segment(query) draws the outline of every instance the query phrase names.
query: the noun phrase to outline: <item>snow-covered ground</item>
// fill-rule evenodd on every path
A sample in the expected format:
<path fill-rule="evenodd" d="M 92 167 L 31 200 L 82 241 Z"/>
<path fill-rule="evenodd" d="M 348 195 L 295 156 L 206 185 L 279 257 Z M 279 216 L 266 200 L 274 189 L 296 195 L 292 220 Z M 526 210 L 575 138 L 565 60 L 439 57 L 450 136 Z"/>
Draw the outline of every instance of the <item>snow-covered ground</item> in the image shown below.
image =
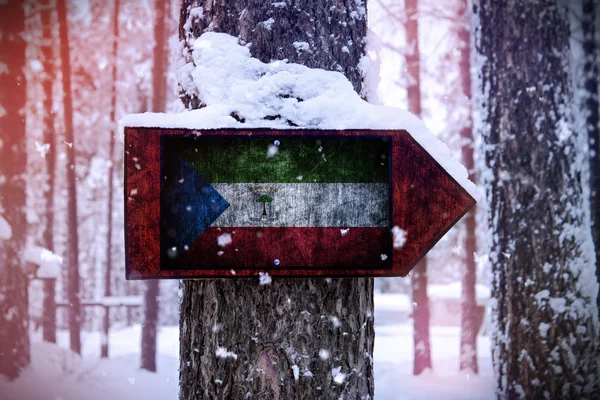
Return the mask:
<path fill-rule="evenodd" d="M 76 356 L 68 351 L 68 332 L 59 332 L 59 346 L 41 343 L 38 335 L 34 335 L 32 347 L 32 364 L 17 381 L 10 383 L 0 379 L 0 399 L 7 400 L 117 400 L 142 398 L 146 400 L 178 400 L 178 327 L 160 327 L 158 342 L 157 374 L 139 370 L 140 333 L 142 328 L 138 325 L 110 332 L 110 359 L 99 359 L 100 335 L 96 332 L 82 334 L 83 357 Z M 493 398 L 493 373 L 491 363 L 489 337 L 479 337 L 478 348 L 480 375 L 458 373 L 459 357 L 459 327 L 433 326 L 431 331 L 433 370 L 417 377 L 412 376 L 412 326 L 402 313 L 405 307 L 404 300 L 399 302 L 396 314 L 393 305 L 398 296 L 377 294 L 375 298 L 376 316 L 375 365 L 375 392 L 377 400 L 471 399 L 480 400 Z"/>

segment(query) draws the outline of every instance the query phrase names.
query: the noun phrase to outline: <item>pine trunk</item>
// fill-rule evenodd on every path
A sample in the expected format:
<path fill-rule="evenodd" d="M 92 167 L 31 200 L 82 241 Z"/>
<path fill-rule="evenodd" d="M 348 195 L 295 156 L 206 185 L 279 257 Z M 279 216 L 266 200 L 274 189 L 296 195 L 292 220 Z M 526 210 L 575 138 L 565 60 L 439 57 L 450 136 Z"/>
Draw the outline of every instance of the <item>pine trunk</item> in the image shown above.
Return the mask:
<path fill-rule="evenodd" d="M 413 335 L 414 347 L 413 370 L 414 375 L 418 375 L 425 370 L 432 368 L 430 349 L 430 317 L 429 302 L 427 292 L 427 261 L 425 257 L 415 268 L 411 275 L 411 282 L 413 306 Z M 406 64 L 408 76 L 407 96 L 409 111 L 420 117 L 422 112 L 421 95 L 419 35 L 418 8 L 418 0 L 405 0 L 406 23 L 405 27 L 407 44 L 410 50 L 406 57 Z"/>
<path fill-rule="evenodd" d="M 9 0 L 0 3 L 0 174 L 0 225 L 7 223 L 13 229 L 3 226 L 0 242 L 0 374 L 10 379 L 15 379 L 30 362 L 30 355 L 28 325 L 28 279 L 25 273 L 23 252 L 26 239 L 26 219 L 25 215 L 26 193 L 26 131 L 24 110 L 27 98 L 26 83 L 24 72 L 26 62 L 24 33 L 25 27 L 25 18 L 23 4 L 20 0 Z"/>
<path fill-rule="evenodd" d="M 589 221 L 589 199 L 584 195 L 583 186 L 588 183 L 586 173 L 586 134 L 573 130 L 572 112 L 573 96 L 569 65 L 569 29 L 566 11 L 553 0 L 533 2 L 526 0 L 495 1 L 482 0 L 473 2 L 476 15 L 476 46 L 478 53 L 479 91 L 476 103 L 481 115 L 482 154 L 485 158 L 485 172 L 488 206 L 488 220 L 491 231 L 490 255 L 493 275 L 494 323 L 493 353 L 498 398 L 598 398 L 598 312 L 596 306 L 598 284 L 595 276 L 593 247 Z"/>
<path fill-rule="evenodd" d="M 165 108 L 166 98 L 166 80 L 167 60 L 168 58 L 166 48 L 167 40 L 165 19 L 169 12 L 169 0 L 155 0 L 154 31 L 154 43 L 153 60 L 152 81 L 153 85 L 152 108 L 152 112 L 163 112 Z M 158 300 L 160 292 L 159 280 L 150 280 L 146 282 L 144 318 L 144 323 L 142 329 L 141 358 L 141 368 L 152 372 L 156 372 L 156 349 L 159 305 Z"/>
<path fill-rule="evenodd" d="M 465 217 L 466 235 L 464 244 L 465 254 L 465 263 L 462 278 L 461 313 L 460 369 L 478 373 L 477 350 L 477 342 L 478 324 L 476 294 L 476 271 L 475 254 L 477 250 L 476 235 L 476 210 L 472 209 Z M 462 95 L 468 100 L 464 124 L 460 132 L 462 143 L 462 160 L 469 173 L 469 179 L 475 183 L 476 177 L 474 173 L 474 149 L 471 110 L 471 38 L 469 21 L 470 17 L 467 0 L 460 0 L 458 13 L 459 21 L 457 35 L 460 47 L 459 68 Z"/>
<path fill-rule="evenodd" d="M 80 281 L 78 258 L 79 253 L 78 236 L 78 231 L 76 181 L 76 145 L 74 139 L 73 114 L 71 79 L 71 67 L 69 41 L 69 34 L 67 17 L 66 0 L 57 0 L 57 8 L 60 43 L 60 52 L 62 72 L 63 106 L 64 112 L 65 140 L 67 147 L 66 157 L 67 165 L 66 177 L 67 183 L 67 213 L 68 223 L 67 262 L 68 273 L 67 292 L 69 307 L 69 317 L 70 349 L 76 353 L 81 354 L 81 340 L 80 336 L 81 322 Z"/>
<path fill-rule="evenodd" d="M 585 59 L 584 68 L 584 105 L 585 125 L 587 129 L 589 148 L 590 190 L 590 199 L 592 222 L 592 235 L 596 252 L 596 272 L 599 283 L 600 281 L 600 158 L 600 109 L 598 83 L 598 58 L 595 31 L 596 15 L 598 4 L 593 0 L 583 0 L 582 13 L 582 28 L 584 40 L 583 47 Z M 598 296 L 598 305 L 600 313 L 600 296 Z"/>
<path fill-rule="evenodd" d="M 52 15 L 55 9 L 53 1 L 49 0 L 41 9 L 42 41 L 41 50 L 43 58 L 43 65 L 44 71 L 42 79 L 42 84 L 44 96 L 43 101 L 43 143 L 49 146 L 44 158 L 47 177 L 47 186 L 44 191 L 44 198 L 46 219 L 43 234 L 44 247 L 54 252 L 54 205 L 55 183 L 56 151 L 56 141 L 54 124 L 53 101 L 53 86 L 55 78 L 55 57 L 52 44 L 55 43 Z M 43 339 L 48 342 L 56 343 L 56 318 L 55 291 L 56 279 L 49 278 L 43 280 L 44 299 L 43 304 Z"/>
<path fill-rule="evenodd" d="M 373 279 L 276 279 L 269 285 L 260 286 L 258 280 L 183 280 L 180 320 L 180 399 L 246 398 L 259 399 L 339 398 L 364 399 L 373 398 Z M 226 2 L 183 0 L 180 23 L 180 38 L 185 40 L 188 47 L 207 29 L 228 33 L 239 37 L 241 43 L 252 43 L 250 50 L 255 57 L 265 62 L 282 59 L 315 67 L 344 72 L 360 94 L 362 85 L 359 61 L 364 54 L 366 19 L 363 2 L 344 0 L 333 4 L 325 0 L 298 0 L 294 4 L 245 0 Z M 185 96 L 182 101 L 190 108 L 201 107 L 201 99 Z M 298 51 L 293 42 L 307 42 L 311 51 Z M 269 19 L 273 22 L 268 29 L 262 22 Z M 203 12 L 190 12 L 195 7 L 202 7 Z"/>
<path fill-rule="evenodd" d="M 105 260 L 104 295 L 106 297 L 111 296 L 112 274 L 112 258 L 113 212 L 114 180 L 115 138 L 117 126 L 116 116 L 117 98 L 117 75 L 118 53 L 119 31 L 119 22 L 120 0 L 114 0 L 112 18 L 113 26 L 112 61 L 111 72 L 112 76 L 110 122 L 111 120 L 112 127 L 109 138 L 108 151 L 108 164 L 107 173 L 108 177 L 107 188 L 107 224 L 106 237 Z M 109 352 L 108 333 L 110 329 L 110 308 L 106 306 L 103 318 L 103 331 L 107 337 L 101 342 L 101 358 L 108 358 Z"/>

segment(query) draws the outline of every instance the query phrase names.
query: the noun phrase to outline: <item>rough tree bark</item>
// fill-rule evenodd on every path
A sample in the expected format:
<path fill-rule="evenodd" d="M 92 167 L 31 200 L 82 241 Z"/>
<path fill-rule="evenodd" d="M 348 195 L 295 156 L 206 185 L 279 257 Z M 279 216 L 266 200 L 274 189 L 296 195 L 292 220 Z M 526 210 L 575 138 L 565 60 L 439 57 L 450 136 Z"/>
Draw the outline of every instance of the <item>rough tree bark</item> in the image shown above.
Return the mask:
<path fill-rule="evenodd" d="M 410 275 L 411 281 L 413 312 L 413 335 L 414 347 L 413 374 L 418 375 L 425 370 L 432 368 L 430 345 L 430 318 L 429 301 L 427 293 L 427 259 L 423 258 L 415 268 Z M 407 95 L 409 111 L 420 117 L 422 113 L 420 75 L 421 70 L 420 65 L 418 8 L 418 0 L 405 0 L 406 22 L 405 26 L 407 43 L 410 50 L 405 58 L 408 76 Z"/>
<path fill-rule="evenodd" d="M 214 280 L 184 281 L 180 318 L 180 399 L 247 398 L 259 399 L 334 398 L 368 399 L 373 397 L 373 279 L 274 279 L 270 285 L 260 286 L 257 280 Z M 345 0 L 334 3 L 324 0 L 301 0 L 286 4 L 248 0 L 223 2 L 184 0 L 181 7 L 180 36 L 188 46 L 206 30 L 225 32 L 239 37 L 241 43 L 252 43 L 250 50 L 253 56 L 265 61 L 280 59 L 344 73 L 360 94 L 362 85 L 359 61 L 364 52 L 366 29 L 365 2 Z M 215 353 L 220 346 L 235 353 L 237 358 L 219 358 Z M 201 107 L 201 99 L 189 97 L 182 99 L 189 108 Z M 336 383 L 332 377 L 337 366 L 347 375 L 343 382 Z M 307 42 L 311 51 L 301 51 L 294 46 L 294 42 Z M 260 24 L 271 17 L 273 24 Z"/>
<path fill-rule="evenodd" d="M 460 365 L 460 370 L 469 370 L 478 374 L 477 349 L 477 332 L 478 334 L 476 292 L 475 288 L 476 282 L 476 271 L 475 254 L 477 250 L 476 235 L 476 210 L 472 209 L 465 217 L 466 235 L 464 244 L 465 252 L 464 269 L 462 275 L 461 318 Z M 460 131 L 462 142 L 462 160 L 469 173 L 469 179 L 475 183 L 476 179 L 474 165 L 474 155 L 471 108 L 471 50 L 470 15 L 468 4 L 468 0 L 460 0 L 457 15 L 459 20 L 457 30 L 457 37 L 461 51 L 459 58 L 459 69 L 461 88 L 461 95 L 467 99 L 466 114 L 464 124 Z"/>
<path fill-rule="evenodd" d="M 43 58 L 42 62 L 44 71 L 42 78 L 42 84 L 44 96 L 43 101 L 43 143 L 49 145 L 48 149 L 45 155 L 45 163 L 47 178 L 47 186 L 44 191 L 45 215 L 46 219 L 42 237 L 45 248 L 54 251 L 54 239 L 53 235 L 54 221 L 55 170 L 56 164 L 56 144 L 53 107 L 53 88 L 55 77 L 55 57 L 53 44 L 55 37 L 53 20 L 54 6 L 54 1 L 50 0 L 45 3 L 40 12 L 42 29 L 42 38 L 41 51 Z M 43 288 L 44 292 L 42 324 L 43 328 L 43 340 L 56 343 L 56 318 L 55 291 L 56 279 L 52 278 L 43 279 Z"/>
<path fill-rule="evenodd" d="M 107 189 L 107 226 L 106 237 L 105 260 L 104 297 L 111 297 L 112 273 L 112 257 L 113 213 L 114 179 L 115 138 L 117 127 L 116 115 L 117 99 L 117 79 L 119 30 L 119 22 L 120 0 L 114 0 L 113 5 L 112 21 L 113 25 L 112 43 L 111 88 L 111 101 L 110 120 L 113 126 L 109 137 L 108 154 L 107 159 L 108 163 L 107 174 L 108 178 Z M 108 358 L 109 352 L 108 334 L 110 327 L 110 307 L 105 307 L 103 318 L 103 336 L 101 346 L 101 358 Z"/>
<path fill-rule="evenodd" d="M 67 251 L 68 275 L 67 290 L 69 306 L 69 320 L 70 346 L 71 350 L 79 354 L 81 353 L 81 340 L 80 336 L 81 322 L 80 281 L 78 258 L 79 254 L 76 183 L 76 145 L 74 139 L 72 94 L 71 85 L 71 68 L 66 0 L 57 0 L 57 8 L 60 44 L 60 51 L 62 74 L 63 104 L 63 110 L 65 130 L 65 141 L 68 148 L 66 153 L 67 159 L 67 169 L 66 173 L 67 185 L 67 200 L 68 234 Z"/>
<path fill-rule="evenodd" d="M 0 244 L 0 374 L 12 379 L 16 378 L 30 362 L 30 356 L 28 326 L 28 281 L 24 268 L 23 252 L 26 238 L 26 219 L 25 215 L 26 193 L 26 131 L 24 110 L 27 98 L 26 83 L 24 72 L 26 62 L 24 33 L 25 27 L 25 18 L 23 4 L 20 0 L 9 0 L 0 3 L 0 177 L 0 220 L 0 224 L 8 223 L 11 228 L 3 226 Z"/>
<path fill-rule="evenodd" d="M 590 199 L 592 223 L 592 235 L 596 252 L 596 275 L 600 283 L 600 156 L 600 109 L 598 83 L 598 58 L 595 33 L 596 13 L 599 7 L 596 0 L 582 0 L 582 17 L 583 47 L 585 59 L 584 68 L 584 106 L 585 124 L 588 135 L 590 180 Z M 600 313 L 600 294 L 598 300 L 598 307 Z"/>
<path fill-rule="evenodd" d="M 154 21 L 154 40 L 153 61 L 152 82 L 153 86 L 152 107 L 152 112 L 160 112 L 164 111 L 166 102 L 166 75 L 168 54 L 167 50 L 166 17 L 170 12 L 168 0 L 155 0 Z M 159 280 L 150 280 L 146 282 L 146 288 L 144 302 L 145 306 L 144 311 L 144 323 L 142 327 L 141 358 L 141 368 L 152 372 L 156 372 L 156 348 L 159 304 L 158 306 L 159 286 Z"/>
<path fill-rule="evenodd" d="M 553 0 L 536 1 L 514 0 L 502 2 L 479 0 L 474 2 L 477 56 L 479 76 L 477 106 L 481 115 L 482 152 L 486 166 L 482 175 L 486 182 L 492 270 L 494 307 L 493 313 L 494 335 L 493 357 L 499 398 L 598 398 L 598 317 L 596 305 L 598 286 L 595 275 L 593 247 L 589 222 L 589 200 L 581 187 L 587 183 L 585 143 L 586 135 L 572 129 L 573 92 L 569 71 L 569 29 L 566 11 Z"/>

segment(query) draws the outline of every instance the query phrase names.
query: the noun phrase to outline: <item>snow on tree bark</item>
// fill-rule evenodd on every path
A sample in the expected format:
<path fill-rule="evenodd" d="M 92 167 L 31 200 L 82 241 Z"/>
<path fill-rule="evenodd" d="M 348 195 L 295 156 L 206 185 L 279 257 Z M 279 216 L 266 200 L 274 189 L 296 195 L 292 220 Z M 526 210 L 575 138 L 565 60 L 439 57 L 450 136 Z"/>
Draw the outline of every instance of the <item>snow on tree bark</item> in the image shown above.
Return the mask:
<path fill-rule="evenodd" d="M 76 181 L 76 146 L 74 141 L 73 110 L 71 82 L 71 68 L 69 34 L 67 16 L 66 0 L 57 0 L 57 8 L 60 43 L 60 51 L 62 74 L 63 104 L 65 135 L 65 142 L 69 148 L 66 152 L 67 164 L 66 178 L 67 182 L 67 204 L 68 226 L 67 257 L 68 278 L 67 287 L 67 293 L 69 305 L 69 320 L 70 346 L 71 350 L 79 354 L 81 353 L 81 340 L 80 336 L 81 324 L 81 312 L 80 289 L 78 229 Z"/>
<path fill-rule="evenodd" d="M 374 393 L 372 357 L 374 336 L 373 323 L 373 279 L 277 279 L 266 285 L 259 285 L 258 280 L 214 280 L 184 281 L 181 303 L 180 336 L 180 399 L 225 398 L 289 399 L 296 398 L 372 398 Z M 265 61 L 284 59 L 314 67 L 341 71 L 349 78 L 358 92 L 362 89 L 361 73 L 358 64 L 364 53 L 364 38 L 366 34 L 366 6 L 363 2 L 346 0 L 333 4 L 324 0 L 298 1 L 294 4 L 249 1 L 223 2 L 184 0 L 181 7 L 180 38 L 186 39 L 188 50 L 194 39 L 208 29 L 239 36 L 241 43 L 251 43 L 250 49 L 253 56 Z M 201 98 L 185 94 L 182 99 L 188 109 L 201 107 Z"/>
<path fill-rule="evenodd" d="M 590 230 L 589 199 L 584 194 L 583 185 L 587 184 L 585 143 L 586 135 L 572 129 L 572 89 L 569 72 L 569 29 L 566 12 L 552 0 L 533 2 L 522 0 L 499 2 L 480 0 L 474 2 L 478 77 L 477 106 L 481 115 L 478 128 L 482 138 L 480 149 L 486 162 L 481 171 L 487 190 L 494 305 L 493 311 L 494 337 L 493 357 L 497 381 L 497 393 L 500 398 L 593 398 L 598 391 L 598 316 L 596 306 L 598 290 L 594 266 L 594 252 Z"/>
<path fill-rule="evenodd" d="M 478 326 L 476 294 L 475 288 L 476 284 L 476 271 L 475 254 L 477 250 L 476 235 L 476 215 L 477 211 L 473 209 L 465 216 L 466 234 L 464 243 L 465 251 L 465 263 L 462 276 L 461 314 L 460 366 L 460 370 L 469 370 L 478 374 L 477 347 L 477 340 Z M 460 136 L 462 140 L 462 160 L 469 173 L 469 180 L 476 182 L 476 177 L 474 173 L 474 149 L 471 110 L 470 106 L 472 96 L 471 83 L 471 37 L 469 20 L 470 16 L 468 4 L 468 0 L 459 0 L 457 16 L 459 20 L 457 30 L 457 37 L 460 47 L 459 70 L 462 95 L 469 99 L 464 124 L 460 132 Z"/>
<path fill-rule="evenodd" d="M 26 137 L 24 108 L 27 100 L 26 82 L 24 72 L 26 64 L 24 32 L 25 28 L 25 18 L 23 4 L 20 0 L 9 0 L 0 3 L 0 215 L 10 228 L 5 228 L 3 238 L 0 242 L 0 374 L 14 380 L 30 362 L 28 323 L 28 280 L 25 273 L 23 252 L 26 238 L 26 218 L 25 214 L 26 194 Z"/>
<path fill-rule="evenodd" d="M 427 293 L 427 261 L 425 257 L 415 268 L 411 275 L 411 282 L 413 306 L 413 333 L 414 347 L 413 374 L 418 375 L 425 370 L 432 368 L 430 345 L 430 320 L 429 301 Z M 421 93 L 419 35 L 418 0 L 406 0 L 405 4 L 406 20 L 405 27 L 407 44 L 411 50 L 406 56 L 406 63 L 408 75 L 407 95 L 409 111 L 420 117 L 422 112 Z"/>

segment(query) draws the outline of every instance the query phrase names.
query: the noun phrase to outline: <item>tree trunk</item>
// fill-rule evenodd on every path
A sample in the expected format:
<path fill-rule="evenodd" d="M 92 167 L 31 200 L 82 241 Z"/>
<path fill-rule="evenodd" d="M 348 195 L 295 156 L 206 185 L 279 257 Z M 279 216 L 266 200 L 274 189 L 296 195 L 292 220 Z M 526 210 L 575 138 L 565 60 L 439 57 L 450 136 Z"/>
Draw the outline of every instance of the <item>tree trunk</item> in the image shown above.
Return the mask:
<path fill-rule="evenodd" d="M 432 368 L 430 338 L 430 314 L 429 301 L 427 291 L 427 259 L 423 258 L 414 269 L 411 274 L 412 301 L 413 305 L 413 340 L 414 350 L 413 375 L 419 375 L 425 370 Z"/>
<path fill-rule="evenodd" d="M 411 274 L 411 283 L 413 302 L 413 335 L 414 347 L 413 370 L 414 375 L 418 375 L 425 370 L 432 368 L 430 349 L 430 319 L 429 302 L 427 292 L 427 261 L 425 257 L 416 267 Z M 410 50 L 405 58 L 408 76 L 407 96 L 409 111 L 420 117 L 422 112 L 421 94 L 419 37 L 418 8 L 418 0 L 405 0 L 406 23 L 405 27 L 407 44 Z"/>
<path fill-rule="evenodd" d="M 154 40 L 153 63 L 152 79 L 153 85 L 152 108 L 152 112 L 161 112 L 165 110 L 166 96 L 167 44 L 166 23 L 165 18 L 170 12 L 168 0 L 155 0 L 154 29 Z M 158 315 L 159 309 L 158 298 L 160 293 L 159 280 L 148 280 L 146 284 L 145 299 L 144 322 L 142 329 L 141 358 L 141 368 L 152 372 L 156 372 L 156 349 L 157 337 Z"/>
<path fill-rule="evenodd" d="M 585 59 L 584 68 L 584 113 L 586 117 L 585 124 L 588 134 L 590 181 L 590 199 L 592 223 L 592 235 L 596 252 L 596 273 L 598 281 L 600 282 L 600 160 L 600 109 L 598 85 L 598 58 L 595 33 L 597 2 L 593 0 L 583 0 L 582 21 L 582 28 L 584 40 L 583 47 Z M 598 307 L 600 313 L 600 296 L 598 296 Z"/>
<path fill-rule="evenodd" d="M 120 0 L 114 0 L 112 18 L 113 16 L 113 29 L 112 64 L 111 68 L 112 78 L 110 119 L 112 126 L 111 132 L 109 137 L 108 154 L 108 166 L 107 173 L 108 177 L 107 190 L 107 228 L 106 237 L 105 260 L 106 265 L 104 287 L 104 296 L 107 297 L 111 296 L 112 270 L 112 243 L 113 225 L 112 221 L 114 189 L 114 160 L 115 136 L 117 128 L 116 113 L 117 89 L 117 75 L 118 53 L 119 31 L 119 22 Z M 107 306 L 103 318 L 103 332 L 109 332 L 110 326 L 110 312 Z M 101 358 L 108 358 L 109 352 L 108 334 L 101 346 Z"/>
<path fill-rule="evenodd" d="M 476 235 L 476 210 L 472 209 L 465 217 L 466 229 L 466 235 L 464 244 L 465 252 L 465 263 L 462 278 L 461 313 L 460 369 L 478 373 L 477 350 L 477 340 L 478 326 L 476 292 L 475 288 L 476 282 L 476 271 L 475 254 L 477 250 Z M 471 109 L 471 53 L 470 16 L 467 0 L 461 0 L 457 14 L 459 21 L 457 35 L 460 47 L 459 68 L 462 96 L 468 99 L 464 124 L 460 132 L 462 143 L 462 160 L 469 173 L 469 179 L 475 183 L 476 179 L 474 171 L 474 157 Z"/>
<path fill-rule="evenodd" d="M 24 109 L 27 101 L 26 82 L 24 72 L 26 62 L 24 33 L 25 27 L 25 18 L 23 4 L 20 0 L 9 0 L 0 3 L 0 177 L 0 225 L 8 224 L 10 228 L 2 225 L 0 239 L 0 373 L 12 381 L 30 362 L 30 355 L 28 325 L 28 281 L 24 268 L 23 252 L 26 239 L 26 219 L 25 215 L 26 195 L 26 130 Z"/>
<path fill-rule="evenodd" d="M 70 343 L 71 350 L 79 354 L 81 353 L 81 341 L 80 337 L 81 323 L 80 284 L 80 279 L 78 261 L 79 250 L 78 241 L 78 231 L 76 181 L 76 145 L 74 139 L 72 95 L 71 84 L 71 68 L 66 0 L 57 0 L 57 5 L 60 45 L 60 52 L 62 71 L 63 105 L 64 109 L 65 141 L 68 148 L 66 153 L 67 157 L 67 169 L 66 173 L 67 185 L 68 240 L 67 245 L 68 280 L 67 284 L 69 308 L 69 321 Z"/>
<path fill-rule="evenodd" d="M 54 251 L 54 240 L 53 236 L 54 220 L 55 169 L 56 163 L 56 144 L 53 107 L 53 86 L 55 78 L 55 57 L 53 47 L 55 40 L 52 16 L 55 9 L 53 0 L 49 0 L 41 9 L 42 41 L 41 50 L 43 58 L 43 70 L 42 85 L 44 94 L 43 103 L 43 143 L 49 145 L 48 149 L 45 155 L 45 162 L 47 178 L 47 187 L 44 191 L 44 195 L 46 222 L 42 236 L 44 245 L 49 251 Z M 43 339 L 48 342 L 56 343 L 56 321 L 55 292 L 56 279 L 43 279 L 44 296 L 43 319 Z"/>
<path fill-rule="evenodd" d="M 569 29 L 566 11 L 553 0 L 538 1 L 516 0 L 501 2 L 481 0 L 473 2 L 478 22 L 476 28 L 479 74 L 477 105 L 482 119 L 479 128 L 482 138 L 481 152 L 485 157 L 484 174 L 487 192 L 493 286 L 494 312 L 493 357 L 499 398 L 595 398 L 598 391 L 598 312 L 596 306 L 598 284 L 595 276 L 593 247 L 589 222 L 589 199 L 584 195 L 582 186 L 588 183 L 586 172 L 585 134 L 572 129 L 573 92 L 569 71 Z"/>
<path fill-rule="evenodd" d="M 274 279 L 270 285 L 259 286 L 258 280 L 183 280 L 180 320 L 180 399 L 249 398 L 257 399 L 334 398 L 368 399 L 373 397 L 373 279 Z M 284 59 L 309 66 L 341 71 L 348 77 L 360 94 L 362 86 L 359 61 L 364 52 L 366 29 L 365 3 L 346 0 L 334 3 L 324 0 L 298 0 L 294 5 L 246 0 L 223 2 L 183 0 L 180 23 L 180 38 L 187 39 L 187 46 L 206 29 L 229 33 L 239 37 L 241 43 L 251 43 L 250 52 L 262 61 Z M 182 101 L 190 108 L 201 107 L 201 99 L 185 96 Z M 311 51 L 298 51 L 293 42 L 307 42 Z M 269 30 L 261 22 L 274 18 Z M 224 358 L 217 356 L 228 352 L 236 353 Z M 191 8 L 199 6 L 204 10 L 200 13 Z"/>

